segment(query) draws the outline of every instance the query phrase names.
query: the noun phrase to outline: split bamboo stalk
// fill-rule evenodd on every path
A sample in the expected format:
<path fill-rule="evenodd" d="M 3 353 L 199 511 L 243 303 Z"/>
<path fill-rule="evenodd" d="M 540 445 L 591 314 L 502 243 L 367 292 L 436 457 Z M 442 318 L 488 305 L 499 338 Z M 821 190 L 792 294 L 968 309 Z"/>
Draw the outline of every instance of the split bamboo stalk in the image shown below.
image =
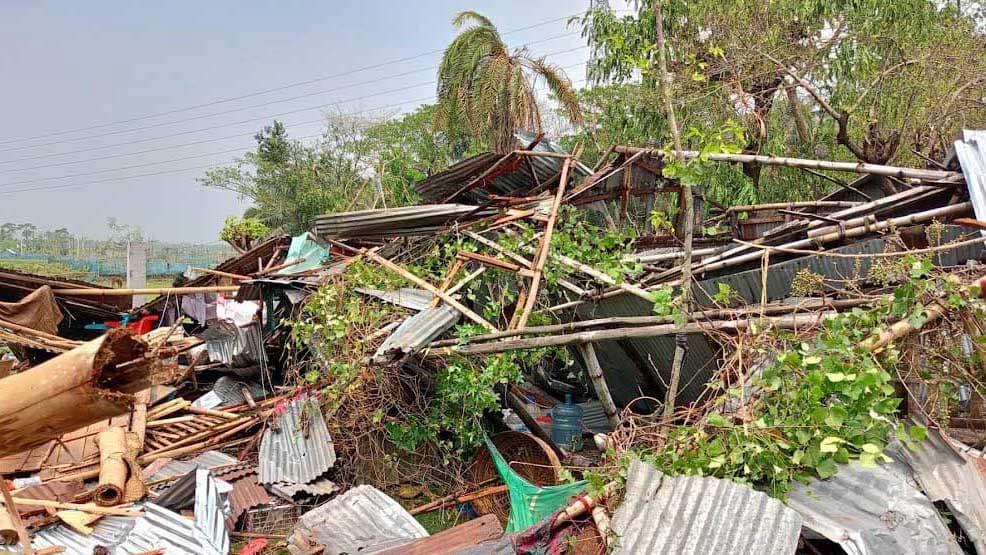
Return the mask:
<path fill-rule="evenodd" d="M 174 295 L 201 293 L 236 292 L 240 286 L 210 286 L 188 287 L 152 288 L 130 289 L 114 289 L 92 288 L 62 289 L 52 290 L 56 295 L 71 296 L 93 296 L 97 297 L 106 296 L 154 295 L 176 294 Z"/>
<path fill-rule="evenodd" d="M 234 420 L 240 417 L 240 415 L 230 412 L 193 406 L 190 405 L 184 409 L 192 413 L 201 415 L 218 417 L 227 420 Z"/>
<path fill-rule="evenodd" d="M 733 163 L 754 163 L 756 164 L 846 172 L 936 182 L 958 183 L 964 179 L 961 172 L 908 168 L 858 162 L 841 162 L 758 155 L 719 153 L 712 153 L 707 155 L 709 160 Z M 634 154 L 644 150 L 647 155 L 660 158 L 665 154 L 659 149 L 648 149 L 626 146 L 616 146 L 615 151 L 627 154 Z M 701 154 L 697 151 L 676 149 L 672 154 L 685 159 L 697 158 Z"/>
<path fill-rule="evenodd" d="M 531 279 L 531 284 L 528 290 L 526 299 L 522 309 L 520 318 L 517 322 L 517 327 L 521 328 L 525 327 L 536 302 L 541 278 L 550 248 L 550 244 L 561 203 L 569 177 L 569 173 L 572 162 L 572 158 L 566 158 L 561 171 L 561 175 L 544 233 L 541 240 L 541 246 L 533 262 L 532 270 L 534 274 Z"/>
<path fill-rule="evenodd" d="M 80 428 L 131 411 L 136 400 L 132 394 L 150 386 L 157 373 L 159 360 L 146 357 L 148 344 L 128 330 L 109 330 L 101 337 L 55 357 L 28 370 L 0 380 L 0 456 L 23 451 Z"/>
<path fill-rule="evenodd" d="M 130 517 L 142 516 L 143 512 L 128 509 L 98 506 L 90 503 L 84 504 L 72 503 L 41 499 L 23 498 L 14 497 L 13 500 L 17 504 L 47 507 L 66 510 L 77 510 L 97 514 L 120 516 L 132 516 Z"/>
<path fill-rule="evenodd" d="M 608 549 L 610 542 L 611 522 L 608 514 L 603 506 L 599 505 L 593 507 L 591 514 L 594 522 L 599 533 L 602 538 L 604 544 Z"/>
<path fill-rule="evenodd" d="M 782 202 L 747 205 L 738 205 L 729 207 L 724 213 L 749 212 L 766 211 L 780 209 L 815 208 L 849 208 L 857 206 L 864 203 L 851 201 L 799 201 L 795 202 Z"/>
<path fill-rule="evenodd" d="M 165 419 L 155 420 L 147 422 L 146 427 L 151 428 L 167 426 L 173 424 L 195 421 L 197 417 L 193 415 L 186 415 Z"/>
<path fill-rule="evenodd" d="M 619 316 L 577 321 L 541 326 L 528 327 L 523 329 L 505 330 L 494 333 L 477 335 L 462 339 L 449 339 L 436 341 L 429 344 L 427 348 L 432 349 L 462 344 L 473 344 L 524 335 L 539 335 L 573 331 L 610 326 L 637 326 L 673 323 L 674 318 L 670 316 Z M 725 319 L 763 314 L 772 316 L 803 311 L 824 309 L 837 310 L 856 307 L 868 303 L 875 302 L 877 298 L 813 300 L 796 304 L 774 303 L 764 306 L 754 305 L 746 308 L 728 309 L 713 309 L 691 313 L 694 321 Z"/>
<path fill-rule="evenodd" d="M 491 354 L 518 350 L 557 346 L 573 345 L 610 340 L 627 339 L 673 335 L 679 329 L 675 323 L 659 325 L 587 331 L 569 334 L 541 337 L 516 339 L 498 342 L 469 345 L 460 345 L 428 350 L 423 356 L 434 357 L 456 354 L 468 355 Z M 682 333 L 702 333 L 714 330 L 735 331 L 747 330 L 753 324 L 758 323 L 784 329 L 793 329 L 807 328 L 834 312 L 826 311 L 816 313 L 788 315 L 777 317 L 757 318 L 689 323 L 679 328 Z"/>
<path fill-rule="evenodd" d="M 589 342 L 578 346 L 586 365 L 586 370 L 592 384 L 605 414 L 608 422 L 615 431 L 619 426 L 619 419 L 617 415 L 617 410 L 603 373 L 592 343 Z"/>
<path fill-rule="evenodd" d="M 0 327 L 9 329 L 33 336 L 39 339 L 43 339 L 53 344 L 66 347 L 69 349 L 76 347 L 82 344 L 81 342 L 68 339 L 42 331 L 31 328 L 0 318 Z"/>
<path fill-rule="evenodd" d="M 228 278 L 236 280 L 246 280 L 253 279 L 249 276 L 238 274 L 232 273 L 216 270 L 204 268 L 194 267 L 189 268 L 194 271 Z"/>
<path fill-rule="evenodd" d="M 492 331 L 497 331 L 495 327 L 480 316 L 431 284 L 395 263 L 371 251 L 363 249 L 361 252 L 374 261 L 418 286 L 423 288 L 431 292 L 435 295 L 470 319 Z"/>

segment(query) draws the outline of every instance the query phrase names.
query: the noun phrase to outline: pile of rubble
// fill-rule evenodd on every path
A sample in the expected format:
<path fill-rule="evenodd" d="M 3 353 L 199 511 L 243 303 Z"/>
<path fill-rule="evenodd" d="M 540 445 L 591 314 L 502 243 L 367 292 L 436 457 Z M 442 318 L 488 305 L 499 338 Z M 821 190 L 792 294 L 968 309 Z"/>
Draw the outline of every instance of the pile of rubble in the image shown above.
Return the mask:
<path fill-rule="evenodd" d="M 693 303 L 685 321 L 654 309 L 662 296 L 681 287 L 683 212 L 657 224 L 650 216 L 658 207 L 678 207 L 682 185 L 663 176 L 663 152 L 616 145 L 592 169 L 542 137 L 519 136 L 516 151 L 479 154 L 416 184 L 427 205 L 322 215 L 310 234 L 271 239 L 172 288 L 122 291 L 4 270 L 0 279 L 0 339 L 18 359 L 0 382 L 0 466 L 6 511 L 0 511 L 0 551 L 46 553 L 232 553 L 348 553 L 725 552 L 734 553 L 986 552 L 986 417 L 979 368 L 949 370 L 969 378 L 958 407 L 944 403 L 943 417 L 929 377 L 900 376 L 901 420 L 924 422 L 932 431 L 917 447 L 888 443 L 886 465 L 841 464 L 835 475 L 794 484 L 783 501 L 721 477 L 669 475 L 635 457 L 620 479 L 592 485 L 581 470 L 611 466 L 614 452 L 629 459 L 639 445 L 664 445 L 672 428 L 722 412 L 745 427 L 744 406 L 723 412 L 711 382 L 742 389 L 752 373 L 729 374 L 744 350 L 727 339 L 769 328 L 806 336 L 830 315 L 864 308 L 886 297 L 901 280 L 882 261 L 920 254 L 961 282 L 986 290 L 982 267 L 986 211 L 986 135 L 969 131 L 939 168 L 921 169 L 735 154 L 712 154 L 708 160 L 859 175 L 852 183 L 829 177 L 840 189 L 816 201 L 725 207 L 697 195 L 702 230 L 692 255 Z M 394 444 L 369 456 L 359 450 L 396 413 L 428 409 L 440 371 L 453 357 L 476 357 L 551 348 L 568 353 L 572 364 L 548 358 L 523 367 L 523 383 L 494 385 L 504 413 L 472 415 L 491 436 L 471 461 L 458 467 L 426 450 L 393 466 L 438 467 L 453 476 L 442 496 L 421 487 L 401 503 L 400 485 L 430 483 L 431 476 L 400 470 L 371 484 L 356 466 L 389 457 Z M 331 403 L 321 392 L 328 379 L 323 330 L 310 331 L 307 344 L 291 334 L 320 288 L 338 287 L 377 314 L 373 328 L 344 339 L 359 386 Z M 618 272 L 558 250 L 560 233 L 577 220 L 632 239 L 609 246 Z M 931 341 L 951 307 L 930 303 L 919 317 L 891 322 L 865 345 L 876 352 L 894 343 Z M 455 507 L 457 525 L 431 536 L 416 516 Z M 351 269 L 374 267 L 400 288 L 345 281 Z M 573 437 L 558 434 L 568 422 L 551 418 L 577 404 L 582 415 Z M 375 406 L 352 409 L 374 379 L 391 385 L 373 393 Z M 953 343 L 976 350 L 982 334 L 973 323 Z M 438 250 L 444 267 L 422 271 L 426 253 Z M 686 352 L 679 376 L 671 370 L 679 346 Z M 133 295 L 160 295 L 130 310 Z M 955 520 L 946 523 L 935 503 L 946 507 Z"/>

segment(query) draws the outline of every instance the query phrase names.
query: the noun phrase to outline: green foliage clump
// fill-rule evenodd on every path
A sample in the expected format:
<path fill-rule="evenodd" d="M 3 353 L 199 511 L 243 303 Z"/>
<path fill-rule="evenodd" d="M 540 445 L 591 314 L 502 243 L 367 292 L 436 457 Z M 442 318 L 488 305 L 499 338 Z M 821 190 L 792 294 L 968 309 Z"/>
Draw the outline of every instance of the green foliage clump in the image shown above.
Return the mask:
<path fill-rule="evenodd" d="M 897 371 L 899 352 L 891 347 L 875 352 L 865 344 L 886 330 L 887 322 L 903 318 L 920 327 L 927 317 L 925 304 L 933 300 L 953 310 L 968 305 L 975 296 L 948 277 L 927 277 L 931 267 L 925 262 L 908 258 L 912 278 L 897 288 L 893 298 L 867 311 L 859 308 L 827 318 L 810 342 L 790 333 L 779 333 L 756 353 L 762 359 L 771 361 L 746 386 L 734 385 L 719 399 L 718 408 L 729 402 L 744 405 L 737 416 L 716 409 L 698 423 L 673 427 L 664 446 L 646 454 L 660 469 L 677 474 L 704 475 L 726 478 L 760 487 L 775 496 L 784 496 L 793 481 L 832 477 L 840 465 L 855 459 L 867 466 L 890 460 L 883 452 L 892 435 L 908 446 L 923 439 L 926 432 L 922 426 L 906 427 L 894 420 L 900 400 L 895 394 L 892 377 Z"/>
<path fill-rule="evenodd" d="M 270 228 L 257 218 L 246 218 L 235 216 L 230 216 L 224 221 L 224 225 L 220 232 L 220 239 L 241 250 L 249 250 L 253 245 L 254 241 L 264 238 L 270 233 Z"/>

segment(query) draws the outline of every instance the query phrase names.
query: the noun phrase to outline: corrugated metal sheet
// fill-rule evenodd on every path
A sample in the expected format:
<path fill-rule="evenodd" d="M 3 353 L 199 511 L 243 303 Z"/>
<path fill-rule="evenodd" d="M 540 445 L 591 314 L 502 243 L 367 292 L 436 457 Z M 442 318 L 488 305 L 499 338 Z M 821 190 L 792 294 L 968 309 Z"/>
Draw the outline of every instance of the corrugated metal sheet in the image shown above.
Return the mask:
<path fill-rule="evenodd" d="M 790 295 L 792 282 L 799 271 L 806 269 L 832 280 L 866 279 L 876 258 L 851 258 L 820 256 L 805 256 L 792 260 L 770 264 L 767 276 L 767 301 L 780 300 Z M 694 289 L 696 302 L 707 307 L 715 306 L 710 296 L 717 294 L 719 283 L 728 284 L 746 303 L 759 304 L 762 288 L 760 267 L 746 271 L 736 272 L 699 281 Z M 968 245 L 942 252 L 935 255 L 934 264 L 942 266 L 958 265 L 970 259 L 979 259 L 983 253 L 983 245 Z M 887 241 L 882 238 L 874 238 L 857 242 L 843 247 L 832 249 L 828 252 L 846 254 L 872 254 L 886 252 Z M 946 226 L 941 240 L 942 245 L 965 236 L 960 226 Z"/>
<path fill-rule="evenodd" d="M 34 532 L 31 546 L 36 550 L 52 547 L 64 547 L 66 553 L 91 555 L 94 548 L 100 545 L 110 547 L 118 545 L 124 541 L 135 526 L 137 519 L 131 517 L 113 516 L 105 516 L 92 525 L 94 532 L 90 535 L 84 535 L 63 524 L 55 524 Z M 13 553 L 21 553 L 21 548 L 12 546 L 0 546 L 0 551 L 5 551 Z"/>
<path fill-rule="evenodd" d="M 461 204 L 434 204 L 430 205 L 419 205 L 385 209 L 376 209 L 348 212 L 340 212 L 322 215 L 316 219 L 315 230 L 321 239 L 373 238 L 426 234 L 442 228 L 457 219 L 472 214 L 471 219 L 476 219 L 492 215 L 495 211 L 487 209 L 477 211 L 477 206 Z"/>
<path fill-rule="evenodd" d="M 151 482 L 169 478 L 179 478 L 200 467 L 210 469 L 234 465 L 240 462 L 236 458 L 218 451 L 211 450 L 203 452 L 188 460 L 170 460 L 143 475 L 144 482 Z M 148 470 L 152 469 L 149 465 Z"/>
<path fill-rule="evenodd" d="M 231 510 L 229 522 L 231 528 L 246 510 L 259 506 L 271 503 L 272 499 L 267 492 L 265 488 L 258 483 L 256 474 L 251 474 L 232 482 L 232 490 L 229 495 Z"/>
<path fill-rule="evenodd" d="M 266 364 L 266 355 L 260 323 L 255 321 L 245 326 L 239 327 L 231 322 L 217 321 L 211 323 L 202 335 L 209 354 L 209 362 L 220 362 L 224 364 L 240 367 L 256 364 Z"/>
<path fill-rule="evenodd" d="M 865 468 L 855 461 L 847 465 L 840 465 L 835 476 L 826 480 L 814 480 L 808 484 L 794 483 L 786 504 L 803 516 L 806 528 L 838 544 L 850 555 L 895 555 L 906 553 L 958 554 L 962 551 L 944 524 L 931 501 L 913 485 L 911 473 L 905 465 L 897 463 L 883 464 L 873 468 Z"/>
<path fill-rule="evenodd" d="M 261 441 L 259 456 L 259 471 L 260 483 L 265 484 L 280 482 L 298 483 L 302 484 L 312 482 L 321 476 L 334 465 L 336 457 L 332 440 L 328 432 L 321 410 L 316 402 L 303 399 L 297 399 L 286 404 L 285 412 L 277 418 L 276 427 L 272 426 L 266 430 Z M 308 419 L 307 432 L 302 431 L 303 416 Z"/>
<path fill-rule="evenodd" d="M 440 532 L 432 536 L 392 549 L 384 551 L 381 555 L 445 555 L 458 554 L 467 548 L 474 547 L 478 549 L 487 548 L 491 550 L 483 553 L 489 553 L 496 550 L 494 542 L 503 536 L 504 531 L 496 514 L 489 514 L 466 522 Z M 510 553 L 515 552 L 511 549 Z"/>
<path fill-rule="evenodd" d="M 253 398 L 257 400 L 265 398 L 267 393 L 261 385 L 251 382 L 243 382 L 227 376 L 221 376 L 216 382 L 210 392 L 200 397 L 193 402 L 193 406 L 205 408 L 224 408 L 244 404 L 245 400 L 242 391 L 242 386 L 246 385 L 250 391 Z"/>
<path fill-rule="evenodd" d="M 986 220 L 986 130 L 963 130 L 963 139 L 954 142 L 955 153 L 958 157 L 977 219 Z M 986 236 L 986 230 L 981 232 Z"/>
<path fill-rule="evenodd" d="M 196 477 L 195 472 L 195 468 L 173 482 L 157 497 L 152 500 L 151 503 L 171 510 L 178 511 L 182 509 L 189 508 L 194 505 L 196 486 Z"/>
<path fill-rule="evenodd" d="M 137 520 L 133 529 L 120 544 L 110 550 L 115 555 L 135 555 L 163 547 L 166 553 L 173 553 L 203 555 L 226 555 L 228 551 L 228 543 L 225 550 L 217 550 L 196 527 L 193 521 L 179 514 L 155 505 L 147 504 L 142 509 L 145 515 Z"/>
<path fill-rule="evenodd" d="M 431 201 L 440 201 L 464 186 L 494 165 L 503 156 L 492 152 L 485 152 L 457 163 L 446 170 L 414 184 L 415 190 L 425 198 Z M 562 158 L 529 156 L 530 165 L 525 162 L 518 164 L 515 169 L 497 177 L 488 186 L 495 195 L 522 196 L 560 172 L 563 162 Z M 454 200 L 479 204 L 488 200 L 489 196 L 487 191 L 480 187 L 461 195 Z M 566 152 L 559 145 L 547 140 L 542 140 L 533 150 L 561 153 Z M 580 162 L 574 169 L 574 182 L 578 183 L 585 177 L 591 174 L 591 169 Z M 535 139 L 533 135 L 521 132 L 516 134 L 519 144 L 525 146 Z M 531 173 L 531 165 L 535 168 L 535 172 Z"/>
<path fill-rule="evenodd" d="M 982 454 L 977 452 L 970 453 L 968 449 L 956 450 L 938 431 L 930 430 L 927 439 L 915 450 L 905 448 L 898 443 L 893 446 L 894 457 L 906 462 L 914 472 L 915 478 L 932 501 L 944 501 L 965 533 L 973 542 L 979 553 L 986 553 L 986 476 Z"/>
<path fill-rule="evenodd" d="M 623 406 L 644 394 L 663 399 L 665 392 L 663 386 L 659 386 L 654 372 L 659 373 L 663 384 L 670 382 L 670 369 L 676 345 L 674 335 L 661 337 L 639 338 L 598 342 L 594 344 L 605 378 L 617 405 Z M 679 404 L 686 404 L 696 399 L 705 389 L 706 384 L 718 367 L 718 346 L 703 334 L 689 334 L 687 341 L 688 352 L 683 365 L 682 377 L 678 397 Z M 639 316 L 652 314 L 652 305 L 633 295 L 617 295 L 595 303 L 582 305 L 576 310 L 579 319 L 588 319 L 621 316 Z"/>
<path fill-rule="evenodd" d="M 86 490 L 80 480 L 73 481 L 56 481 L 33 485 L 13 492 L 13 495 L 20 498 L 72 502 L 75 496 Z M 22 518 L 39 513 L 45 513 L 44 507 L 22 503 L 17 503 L 17 509 Z"/>
<path fill-rule="evenodd" d="M 269 486 L 272 493 L 281 497 L 289 501 L 293 501 L 294 497 L 302 494 L 306 494 L 312 496 L 318 496 L 331 495 L 339 490 L 338 486 L 333 482 L 325 477 L 322 477 L 312 482 L 307 484 L 274 483 Z"/>
<path fill-rule="evenodd" d="M 372 358 L 373 362 L 377 364 L 384 364 L 398 360 L 409 354 L 415 353 L 458 322 L 461 315 L 456 309 L 444 304 L 435 308 L 428 308 L 413 316 L 407 318 L 378 348 Z"/>
<path fill-rule="evenodd" d="M 226 521 L 231 512 L 229 497 L 232 487 L 228 484 L 212 477 L 208 469 L 199 468 L 195 472 L 196 484 L 194 506 L 194 512 L 195 528 L 204 535 L 207 542 L 214 550 L 220 553 L 228 553 L 230 544 L 229 534 L 226 525 Z"/>
<path fill-rule="evenodd" d="M 427 309 L 434 297 L 431 292 L 415 288 L 401 288 L 389 291 L 362 287 L 355 290 L 359 293 L 377 298 L 384 301 L 406 308 L 413 310 L 420 311 Z"/>
<path fill-rule="evenodd" d="M 428 533 L 415 518 L 389 496 L 369 485 L 360 485 L 302 516 L 288 542 L 288 550 L 294 555 L 300 555 L 315 543 L 325 546 L 324 555 L 336 555 L 357 553 L 364 554 L 374 553 L 408 543 L 415 539 L 427 537 Z"/>
<path fill-rule="evenodd" d="M 615 512 L 612 523 L 614 531 L 619 538 L 615 553 L 628 554 L 668 554 L 719 553 L 760 555 L 791 554 L 796 551 L 802 523 L 801 517 L 782 503 L 746 486 L 717 478 L 689 476 L 670 477 L 636 458 L 631 464 L 623 502 Z"/>

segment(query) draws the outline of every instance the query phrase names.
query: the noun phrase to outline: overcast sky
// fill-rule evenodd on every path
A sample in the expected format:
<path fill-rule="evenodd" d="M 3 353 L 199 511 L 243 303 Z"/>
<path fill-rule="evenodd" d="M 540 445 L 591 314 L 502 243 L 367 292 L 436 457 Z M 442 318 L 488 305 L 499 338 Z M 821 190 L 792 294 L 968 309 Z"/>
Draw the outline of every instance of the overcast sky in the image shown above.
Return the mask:
<path fill-rule="evenodd" d="M 141 226 L 149 238 L 170 241 L 214 242 L 224 217 L 242 212 L 246 205 L 232 194 L 202 188 L 194 179 L 205 171 L 196 168 L 229 160 L 252 146 L 252 134 L 278 114 L 294 138 L 318 134 L 321 114 L 335 102 L 343 111 L 406 110 L 432 98 L 439 52 L 359 72 L 352 71 L 441 49 L 456 35 L 449 21 L 457 11 L 474 8 L 492 19 L 511 46 L 542 40 L 530 49 L 567 68 L 573 81 L 580 86 L 587 52 L 577 30 L 558 19 L 587 9 L 588 0 L 557 0 L 550 2 L 503 0 L 256 2 L 202 0 L 159 2 L 59 2 L 7 1 L 0 10 L 0 35 L 4 36 L 0 68 L 0 103 L 5 131 L 0 138 L 0 222 L 32 222 L 44 229 L 61 227 L 93 237 L 105 236 L 107 216 Z M 186 108 L 324 77 L 317 82 L 194 109 Z M 309 95 L 289 102 L 284 98 Z M 551 21 L 533 28 L 509 31 Z"/>

